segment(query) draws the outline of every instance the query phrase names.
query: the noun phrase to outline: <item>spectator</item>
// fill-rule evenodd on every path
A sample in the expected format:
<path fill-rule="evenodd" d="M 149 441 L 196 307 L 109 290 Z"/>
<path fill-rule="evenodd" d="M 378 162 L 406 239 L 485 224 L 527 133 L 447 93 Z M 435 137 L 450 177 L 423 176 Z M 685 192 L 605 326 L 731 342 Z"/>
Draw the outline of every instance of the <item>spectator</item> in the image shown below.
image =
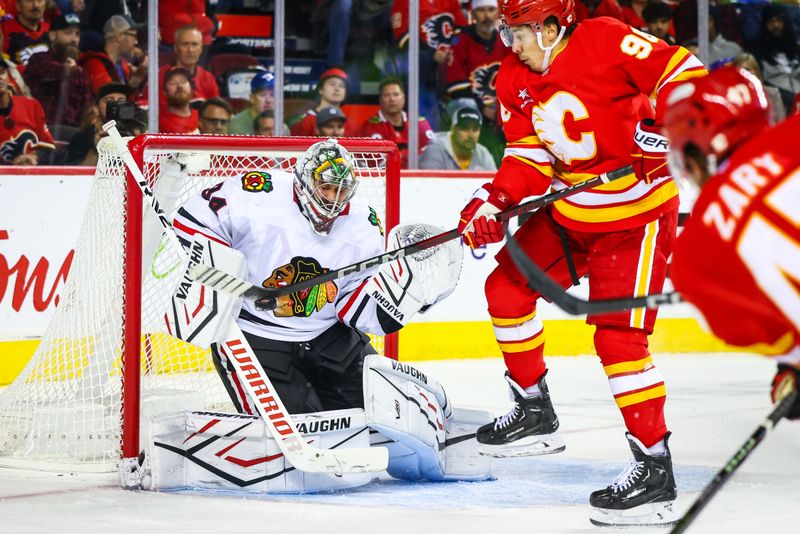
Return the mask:
<path fill-rule="evenodd" d="M 319 110 L 316 115 L 316 133 L 318 136 L 338 138 L 344 136 L 345 126 L 347 118 L 340 108 L 331 106 Z"/>
<path fill-rule="evenodd" d="M 643 13 L 645 8 L 649 2 L 648 0 L 622 0 L 619 2 L 622 7 L 622 21 L 632 27 L 643 31 L 647 31 L 647 26 L 643 17 Z"/>
<path fill-rule="evenodd" d="M 121 83 L 129 85 L 135 90 L 143 83 L 147 76 L 147 57 L 138 46 L 137 30 L 145 25 L 138 24 L 125 15 L 114 15 L 105 22 L 103 29 L 105 37 L 105 43 L 102 51 L 96 52 L 87 52 L 80 61 L 90 78 L 92 91 L 95 95 L 99 92 L 100 88 L 110 83 Z M 139 61 L 139 66 L 132 66 L 131 61 Z"/>
<path fill-rule="evenodd" d="M 254 132 L 254 123 L 256 118 L 261 112 L 274 109 L 275 100 L 274 91 L 274 75 L 270 72 L 260 72 L 252 78 L 251 82 L 250 105 L 237 114 L 231 119 L 230 130 L 232 134 L 241 135 L 252 135 Z"/>
<path fill-rule="evenodd" d="M 672 22 L 673 13 L 671 8 L 663 2 L 651 0 L 647 3 L 642 12 L 642 16 L 645 22 L 648 33 L 665 41 L 670 45 L 675 45 L 676 43 L 674 36 L 670 34 L 670 29 Z"/>
<path fill-rule="evenodd" d="M 147 20 L 147 10 L 148 2 L 145 0 L 85 0 L 85 16 L 82 16 L 82 20 L 87 23 L 88 27 L 99 31 L 109 19 L 114 15 L 124 14 L 128 16 L 133 20 L 137 20 L 142 21 Z"/>
<path fill-rule="evenodd" d="M 232 110 L 230 104 L 221 98 L 214 97 L 205 101 L 200 107 L 198 112 L 199 116 L 199 133 L 204 134 L 228 135 L 231 121 Z"/>
<path fill-rule="evenodd" d="M 254 121 L 254 134 L 261 136 L 273 136 L 275 131 L 274 110 L 266 110 L 259 113 L 259 114 Z"/>
<path fill-rule="evenodd" d="M 314 35 L 314 42 L 318 47 L 327 51 L 327 67 L 345 65 L 345 51 L 349 34 L 350 22 L 353 0 L 318 0 L 315 4 L 311 14 L 311 24 Z M 327 39 L 322 38 L 327 34 Z"/>
<path fill-rule="evenodd" d="M 109 104 L 113 102 L 128 102 L 133 91 L 131 87 L 125 84 L 117 83 L 109 83 L 101 88 L 96 96 L 95 101 L 84 114 L 87 118 L 85 127 L 72 137 L 66 151 L 65 162 L 69 165 L 86 165 L 91 166 L 96 165 L 98 156 L 96 146 L 99 140 L 107 134 L 102 130 L 102 126 L 107 120 L 107 109 Z"/>
<path fill-rule="evenodd" d="M 197 26 L 189 24 L 178 28 L 175 32 L 174 39 L 175 43 L 174 47 L 176 56 L 175 64 L 162 66 L 159 70 L 160 87 L 164 89 L 164 77 L 167 72 L 176 67 L 184 69 L 188 71 L 193 80 L 193 89 L 190 101 L 198 101 L 220 96 L 218 85 L 213 75 L 198 64 L 203 51 L 203 35 Z M 166 96 L 162 91 L 160 104 L 163 108 L 166 103 Z"/>
<path fill-rule="evenodd" d="M 9 81 L 12 87 L 13 95 L 31 96 L 30 90 L 25 82 L 19 69 L 6 53 L 2 52 L 4 49 L 4 36 L 1 30 L 0 33 L 0 54 L 6 61 L 9 77 Z"/>
<path fill-rule="evenodd" d="M 780 90 L 785 108 L 791 108 L 794 97 L 800 90 L 800 51 L 792 23 L 784 6 L 769 3 L 763 10 L 758 39 L 756 56 L 759 60 L 765 84 L 776 87 Z"/>
<path fill-rule="evenodd" d="M 482 122 L 482 117 L 480 113 L 471 107 L 462 107 L 456 111 L 452 119 L 452 126 L 449 132 L 436 133 L 432 142 L 425 147 L 420 158 L 420 169 L 465 170 L 482 170 L 493 171 L 497 169 L 495 162 L 487 149 L 478 143 Z"/>
<path fill-rule="evenodd" d="M 360 136 L 390 140 L 396 143 L 401 154 L 401 168 L 408 168 L 408 142 L 409 132 L 408 117 L 404 109 L 406 101 L 403 83 L 399 78 L 389 77 L 382 80 L 379 85 L 379 99 L 380 109 L 378 113 L 367 120 L 362 126 Z M 424 117 L 420 117 L 418 123 L 418 137 L 420 151 L 433 137 L 433 131 L 430 124 Z"/>
<path fill-rule="evenodd" d="M 13 96 L 10 90 L 8 67 L 6 61 L 0 57 L 0 120 L 0 159 L 3 164 L 22 165 L 38 165 L 36 150 L 42 149 L 53 150 L 56 146 L 46 124 L 44 113 L 39 102 L 32 98 L 21 96 Z"/>
<path fill-rule="evenodd" d="M 764 85 L 763 88 L 770 105 L 770 124 L 774 125 L 784 120 L 787 114 L 781 96 L 780 91 L 775 87 Z M 751 53 L 741 53 L 735 57 L 732 63 L 736 66 L 745 69 L 754 75 L 760 80 L 762 80 L 762 74 L 756 58 Z"/>
<path fill-rule="evenodd" d="M 346 98 L 347 92 L 347 88 L 346 84 L 348 77 L 344 71 L 338 68 L 329 68 L 321 74 L 317 88 L 319 99 L 318 104 L 312 109 L 308 110 L 304 116 L 297 122 L 291 126 L 291 135 L 296 136 L 311 136 L 315 135 L 316 129 L 316 113 L 320 110 L 326 107 L 341 107 Z M 345 136 L 350 134 L 346 131 Z"/>
<path fill-rule="evenodd" d="M 190 106 L 194 85 L 190 71 L 181 67 L 174 67 L 165 73 L 163 87 L 166 98 L 166 107 L 161 110 L 159 121 L 159 133 L 198 133 L 198 112 Z"/>
<path fill-rule="evenodd" d="M 708 64 L 711 65 L 718 61 L 739 56 L 742 52 L 742 48 L 736 43 L 725 38 L 722 34 L 717 32 L 717 28 L 721 18 L 720 11 L 716 9 L 712 9 L 708 21 L 709 45 L 709 53 Z"/>
<path fill-rule="evenodd" d="M 461 33 L 457 43 L 453 46 L 451 58 L 446 68 L 447 91 L 450 98 L 474 98 L 484 116 L 484 126 L 481 130 L 481 143 L 489 149 L 497 165 L 501 161 L 505 148 L 505 138 L 496 119 L 497 98 L 495 88 L 496 76 L 503 58 L 511 52 L 511 48 L 504 46 L 496 29 L 499 18 L 497 0 L 472 0 L 472 18 L 474 22 Z"/>
<path fill-rule="evenodd" d="M 420 114 L 427 117 L 435 129 L 439 126 L 439 102 L 440 98 L 437 82 L 439 68 L 449 62 L 451 47 L 455 43 L 457 29 L 466 26 L 467 22 L 458 0 L 430 0 L 419 3 L 419 27 L 416 31 L 420 32 L 419 51 L 419 75 L 420 93 L 419 102 Z M 409 7 L 408 0 L 394 0 L 391 10 L 391 24 L 397 47 L 405 54 L 409 35 L 408 19 Z"/>
<path fill-rule="evenodd" d="M 46 0 L 17 0 L 17 15 L 13 18 L 3 20 L 0 24 L 0 29 L 5 37 L 4 52 L 8 54 L 14 62 L 20 65 L 27 65 L 29 58 L 35 53 L 48 51 L 48 33 L 50 26 L 48 22 L 43 19 L 46 5 Z"/>
<path fill-rule="evenodd" d="M 496 112 L 496 102 L 495 79 L 502 59 L 512 51 L 502 44 L 497 28 L 499 17 L 497 0 L 471 0 L 473 24 L 469 25 L 460 35 L 457 43 L 453 46 L 451 55 L 446 67 L 447 93 L 452 98 L 469 97 L 474 98 L 481 105 L 484 116 L 487 120 L 494 120 Z"/>
<path fill-rule="evenodd" d="M 214 25 L 212 21 L 206 14 L 206 0 L 160 0 L 158 3 L 159 25 L 160 34 L 164 37 L 163 44 L 170 46 L 174 45 L 174 37 L 178 28 L 189 24 L 196 25 L 202 34 L 202 41 L 205 46 L 211 44 Z M 216 0 L 213 4 L 220 4 Z"/>
<path fill-rule="evenodd" d="M 53 20 L 49 34 L 50 47 L 48 51 L 35 54 L 31 57 L 24 74 L 24 78 L 31 91 L 33 97 L 37 99 L 43 107 L 48 124 L 52 126 L 59 125 L 79 126 L 82 112 L 91 101 L 90 81 L 87 75 L 77 63 L 79 52 L 78 46 L 80 38 L 80 19 L 76 14 L 59 15 Z"/>
<path fill-rule="evenodd" d="M 696 38 L 691 38 L 680 45 L 687 49 L 690 53 L 696 57 L 700 56 L 699 55 L 699 47 L 698 42 Z"/>

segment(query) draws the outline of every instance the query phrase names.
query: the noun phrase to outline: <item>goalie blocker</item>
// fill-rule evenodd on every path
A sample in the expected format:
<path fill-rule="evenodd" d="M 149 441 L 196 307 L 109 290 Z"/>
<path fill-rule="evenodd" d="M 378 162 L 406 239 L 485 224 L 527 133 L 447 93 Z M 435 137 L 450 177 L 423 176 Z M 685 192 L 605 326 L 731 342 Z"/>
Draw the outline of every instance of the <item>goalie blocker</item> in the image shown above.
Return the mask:
<path fill-rule="evenodd" d="M 366 448 L 371 443 L 389 448 L 389 465 L 387 471 L 392 477 L 413 481 L 477 481 L 491 478 L 491 459 L 479 454 L 474 436 L 477 427 L 491 420 L 491 414 L 482 411 L 452 408 L 441 385 L 430 377 L 407 364 L 373 355 L 366 359 L 363 373 L 366 410 L 356 409 L 340 410 L 294 416 L 298 430 L 306 441 L 322 449 Z M 260 419 L 256 416 L 202 412 L 181 412 L 154 417 L 151 421 L 143 488 L 155 490 L 200 490 L 254 493 L 297 493 L 346 489 L 370 483 L 374 473 L 317 474 L 305 473 L 293 467 L 283 456 L 276 442 Z"/>

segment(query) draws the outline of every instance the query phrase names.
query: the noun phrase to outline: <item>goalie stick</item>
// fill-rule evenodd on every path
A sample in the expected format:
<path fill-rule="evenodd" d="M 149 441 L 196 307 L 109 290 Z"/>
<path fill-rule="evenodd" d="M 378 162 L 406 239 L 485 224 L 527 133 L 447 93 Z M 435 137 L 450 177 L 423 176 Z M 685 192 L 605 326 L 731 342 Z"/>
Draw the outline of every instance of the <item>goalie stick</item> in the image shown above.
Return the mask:
<path fill-rule="evenodd" d="M 756 447 L 764 440 L 766 436 L 790 410 L 797 396 L 797 391 L 792 391 L 781 399 L 771 412 L 737 451 L 732 456 L 725 465 L 705 487 L 690 507 L 672 529 L 670 534 L 680 534 L 684 532 L 715 495 L 724 485 L 749 456 Z"/>
<path fill-rule="evenodd" d="M 253 404 L 276 440 L 286 459 L 297 469 L 311 473 L 356 473 L 384 471 L 388 465 L 388 449 L 383 447 L 339 449 L 320 449 L 310 446 L 298 431 L 295 424 L 275 390 L 262 366 L 239 331 L 238 327 L 234 322 L 225 341 L 219 344 L 221 350 L 227 350 L 229 362 L 234 366 L 236 374 L 252 397 Z M 156 214 L 164 230 L 179 252 L 186 256 L 169 221 L 154 195 L 141 171 L 115 126 L 115 121 L 110 121 L 103 126 L 150 206 Z"/>
<path fill-rule="evenodd" d="M 239 296 L 256 299 L 273 299 L 271 303 L 274 308 L 274 298 L 286 295 L 352 274 L 362 272 L 369 269 L 422 251 L 447 242 L 460 236 L 456 228 L 429 238 L 348 266 L 322 274 L 306 280 L 285 286 L 273 288 L 260 287 L 222 271 L 206 265 L 199 264 L 191 269 L 189 273 L 194 279 L 213 289 Z M 613 181 L 634 172 L 632 166 L 625 166 L 578 183 L 566 188 L 540 197 L 497 214 L 496 219 L 503 222 L 516 216 L 536 210 L 577 192 Z M 261 309 L 271 309 L 268 304 Z"/>
<path fill-rule="evenodd" d="M 529 287 L 540 294 L 565 311 L 573 315 L 608 313 L 643 307 L 648 308 L 655 308 L 661 305 L 678 303 L 682 301 L 680 295 L 675 292 L 634 297 L 593 300 L 586 300 L 567 293 L 561 286 L 549 276 L 532 260 L 528 257 L 510 232 L 506 227 L 507 248 L 516 266 L 527 279 Z"/>

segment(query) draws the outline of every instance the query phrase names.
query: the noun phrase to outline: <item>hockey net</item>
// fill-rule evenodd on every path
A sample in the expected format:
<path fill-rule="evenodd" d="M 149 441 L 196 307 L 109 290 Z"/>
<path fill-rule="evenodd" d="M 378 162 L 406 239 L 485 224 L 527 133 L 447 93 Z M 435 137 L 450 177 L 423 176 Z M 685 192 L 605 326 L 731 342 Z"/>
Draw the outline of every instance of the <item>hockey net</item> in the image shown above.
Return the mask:
<path fill-rule="evenodd" d="M 107 138 L 98 145 L 99 159 L 71 270 L 54 315 L 35 354 L 15 382 L 0 393 L 0 467 L 74 473 L 114 473 L 122 458 L 136 458 L 147 436 L 139 431 L 140 423 L 158 413 L 183 409 L 235 411 L 211 363 L 210 353 L 167 335 L 162 316 L 182 270 L 180 255 L 162 235 L 162 229 L 148 204 L 143 202 L 137 185 L 129 177 L 121 157 Z M 128 144 L 164 211 L 170 216 L 189 196 L 224 180 L 250 171 L 293 170 L 297 157 L 318 138 L 281 138 L 145 135 L 136 138 Z M 387 230 L 397 224 L 399 213 L 399 156 L 395 145 L 381 140 L 343 139 L 342 144 L 352 152 L 360 182 L 356 202 L 366 203 L 377 211 Z M 374 347 L 388 356 L 396 358 L 396 339 L 373 338 Z"/>

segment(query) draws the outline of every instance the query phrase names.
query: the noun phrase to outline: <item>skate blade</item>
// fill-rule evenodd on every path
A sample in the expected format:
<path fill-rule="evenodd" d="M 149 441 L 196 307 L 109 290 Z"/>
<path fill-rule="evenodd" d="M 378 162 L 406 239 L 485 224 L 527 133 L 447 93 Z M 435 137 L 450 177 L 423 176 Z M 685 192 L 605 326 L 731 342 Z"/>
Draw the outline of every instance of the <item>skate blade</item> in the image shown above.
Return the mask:
<path fill-rule="evenodd" d="M 504 458 L 530 456 L 538 456 L 558 453 L 563 452 L 566 448 L 565 442 L 558 434 L 555 433 L 548 435 L 529 436 L 515 441 L 511 443 L 500 445 L 491 445 L 478 443 L 478 451 L 481 455 L 499 458 Z"/>
<path fill-rule="evenodd" d="M 648 503 L 626 510 L 617 510 L 593 508 L 589 518 L 591 523 L 596 526 L 605 527 L 657 526 L 662 527 L 669 527 L 677 523 L 679 518 L 672 508 L 673 501 L 657 503 Z"/>

